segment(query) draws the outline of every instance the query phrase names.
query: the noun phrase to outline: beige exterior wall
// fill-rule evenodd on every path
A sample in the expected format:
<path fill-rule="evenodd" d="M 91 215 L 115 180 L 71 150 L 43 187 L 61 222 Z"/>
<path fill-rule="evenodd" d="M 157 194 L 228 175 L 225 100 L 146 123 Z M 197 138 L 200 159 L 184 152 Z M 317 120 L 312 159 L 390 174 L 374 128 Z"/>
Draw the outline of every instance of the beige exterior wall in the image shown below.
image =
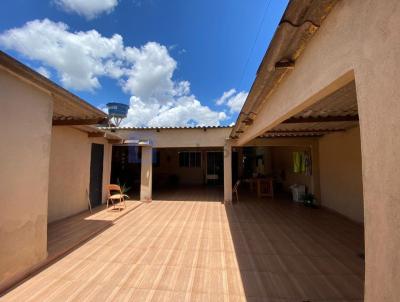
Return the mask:
<path fill-rule="evenodd" d="M 48 193 L 49 165 L 52 115 L 52 100 L 50 95 L 8 73 L 0 68 L 0 119 L 1 135 L 0 154 L 1 158 L 0 181 L 0 289 L 5 286 L 7 281 L 19 277 L 47 257 L 47 215 Z"/>
<path fill-rule="evenodd" d="M 322 205 L 340 213 L 355 221 L 360 222 L 364 222 L 363 199 L 362 174 L 361 149 L 359 127 L 344 132 L 327 135 L 320 139 L 319 145 L 320 159 L 320 169 Z"/>
<path fill-rule="evenodd" d="M 400 141 L 397 136 L 400 111 L 400 91 L 398 81 L 400 74 L 399 62 L 400 50 L 400 2 L 396 0 L 377 1 L 373 0 L 354 0 L 350 1 L 339 1 L 296 63 L 295 69 L 284 79 L 278 88 L 268 100 L 254 122 L 241 137 L 238 143 L 242 145 L 254 137 L 300 111 L 354 79 L 356 80 L 360 124 L 363 171 L 364 219 L 365 223 L 366 267 L 365 301 L 397 301 L 400 296 L 400 259 L 399 255 L 400 245 L 400 204 L 399 200 L 400 192 L 399 180 L 400 172 Z"/>
<path fill-rule="evenodd" d="M 90 174 L 91 148 L 91 143 L 97 143 L 104 144 L 103 179 L 103 203 L 106 197 L 105 184 L 109 183 L 110 171 L 111 147 L 104 138 L 88 138 L 88 134 L 72 127 L 64 126 L 54 126 L 52 132 L 52 136 L 50 162 L 49 201 L 49 223 L 83 211 L 88 208 L 88 204 L 86 190 L 89 190 Z"/>

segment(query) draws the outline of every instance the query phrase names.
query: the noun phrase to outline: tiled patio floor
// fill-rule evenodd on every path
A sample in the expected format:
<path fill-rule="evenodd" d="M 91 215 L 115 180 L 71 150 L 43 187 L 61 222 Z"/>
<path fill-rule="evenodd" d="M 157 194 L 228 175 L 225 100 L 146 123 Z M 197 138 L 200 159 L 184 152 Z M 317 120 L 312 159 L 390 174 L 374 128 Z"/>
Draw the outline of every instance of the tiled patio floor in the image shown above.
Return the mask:
<path fill-rule="evenodd" d="M 2 298 L 7 301 L 212 301 L 220 300 L 237 301 L 363 301 L 363 261 L 358 256 L 363 244 L 362 228 L 336 215 L 323 210 L 308 209 L 282 200 L 265 200 L 261 202 L 245 202 L 231 206 L 225 206 L 219 202 L 173 201 L 157 201 L 141 206 L 127 214 L 101 233 L 60 260 L 11 291 Z"/>
<path fill-rule="evenodd" d="M 86 211 L 77 215 L 49 224 L 48 229 L 48 260 L 50 261 L 77 245 L 103 230 L 113 225 L 114 221 L 118 219 L 141 205 L 140 201 L 126 201 L 126 208 L 122 208 L 119 204 L 115 207 L 111 206 L 106 209 L 104 205 L 94 208 L 92 212 Z"/>

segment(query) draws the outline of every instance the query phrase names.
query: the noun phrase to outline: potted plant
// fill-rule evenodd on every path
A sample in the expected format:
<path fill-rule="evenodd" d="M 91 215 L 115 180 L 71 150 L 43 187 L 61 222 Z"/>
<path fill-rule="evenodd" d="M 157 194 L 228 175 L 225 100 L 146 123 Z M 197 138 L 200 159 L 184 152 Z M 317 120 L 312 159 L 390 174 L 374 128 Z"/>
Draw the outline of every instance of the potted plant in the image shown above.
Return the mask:
<path fill-rule="evenodd" d="M 117 184 L 120 186 L 122 194 L 123 194 L 129 197 L 127 194 L 127 192 L 132 188 L 130 187 L 129 187 L 124 183 L 121 184 L 119 179 L 117 179 Z"/>
<path fill-rule="evenodd" d="M 315 207 L 316 205 L 315 197 L 314 195 L 310 193 L 305 193 L 307 194 L 304 194 L 303 198 L 303 202 L 306 207 Z"/>

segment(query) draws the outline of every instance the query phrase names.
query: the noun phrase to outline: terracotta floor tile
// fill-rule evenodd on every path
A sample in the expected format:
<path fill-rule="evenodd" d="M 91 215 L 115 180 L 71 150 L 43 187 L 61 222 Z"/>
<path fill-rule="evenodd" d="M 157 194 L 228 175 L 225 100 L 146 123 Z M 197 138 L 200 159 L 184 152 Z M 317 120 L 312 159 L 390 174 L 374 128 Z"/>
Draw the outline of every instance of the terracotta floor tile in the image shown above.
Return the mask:
<path fill-rule="evenodd" d="M 108 225 L 118 213 L 97 213 L 94 221 L 85 225 L 84 232 L 91 232 L 106 222 L 106 229 L 47 268 L 31 277 L 1 298 L 5 301 L 60 301 L 69 296 L 71 300 L 108 301 L 270 301 L 277 302 L 362 300 L 364 263 L 357 255 L 363 248 L 363 229 L 335 214 L 321 210 L 310 210 L 283 200 L 264 200 L 260 202 L 245 201 L 238 204 L 225 206 L 219 202 L 221 195 L 211 191 L 204 192 L 172 192 L 170 196 L 164 195 L 165 200 L 144 204 Z M 81 217 L 68 219 L 52 226 L 51 251 L 64 248 L 83 235 L 78 231 L 82 226 Z M 197 196 L 201 201 L 182 201 Z"/>

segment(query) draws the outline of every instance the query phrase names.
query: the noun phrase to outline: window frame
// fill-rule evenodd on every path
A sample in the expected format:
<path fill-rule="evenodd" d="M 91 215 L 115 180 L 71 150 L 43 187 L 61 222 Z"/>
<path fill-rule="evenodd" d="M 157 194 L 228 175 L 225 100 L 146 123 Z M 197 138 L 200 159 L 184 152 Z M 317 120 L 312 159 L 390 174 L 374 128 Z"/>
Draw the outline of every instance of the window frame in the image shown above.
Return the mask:
<path fill-rule="evenodd" d="M 180 151 L 179 150 L 178 155 L 179 168 L 202 168 L 202 152 L 200 151 Z M 182 159 L 181 156 L 185 156 Z"/>

